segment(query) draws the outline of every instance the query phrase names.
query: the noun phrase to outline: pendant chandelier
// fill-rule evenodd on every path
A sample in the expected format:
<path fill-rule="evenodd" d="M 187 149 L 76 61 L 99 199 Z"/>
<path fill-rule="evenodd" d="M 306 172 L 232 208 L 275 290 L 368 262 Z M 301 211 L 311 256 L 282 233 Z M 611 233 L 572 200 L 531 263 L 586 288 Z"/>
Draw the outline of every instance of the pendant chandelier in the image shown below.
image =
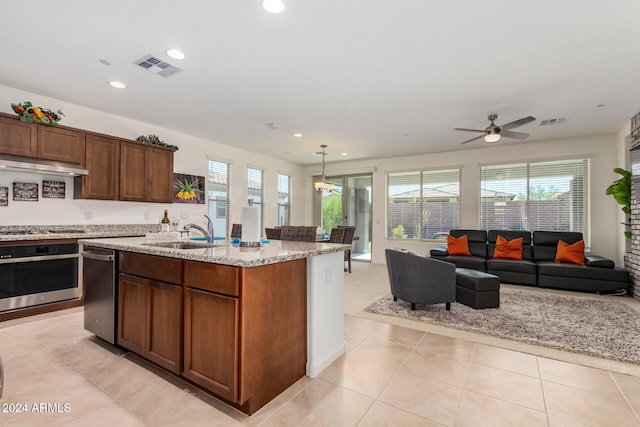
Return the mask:
<path fill-rule="evenodd" d="M 324 144 L 322 146 L 321 144 L 322 152 L 316 152 L 322 155 L 322 171 L 321 180 L 313 183 L 314 187 L 317 192 L 321 192 L 325 188 L 328 192 L 332 192 L 334 188 L 334 183 L 328 183 L 326 178 L 325 171 L 325 155 L 326 157 L 325 148 L 328 146 Z"/>

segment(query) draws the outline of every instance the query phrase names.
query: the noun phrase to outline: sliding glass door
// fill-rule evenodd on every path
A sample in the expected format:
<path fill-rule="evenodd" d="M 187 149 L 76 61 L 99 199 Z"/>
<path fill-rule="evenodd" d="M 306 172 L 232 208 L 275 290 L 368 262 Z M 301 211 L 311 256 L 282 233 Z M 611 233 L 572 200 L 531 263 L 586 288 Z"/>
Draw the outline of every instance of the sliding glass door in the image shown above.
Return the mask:
<path fill-rule="evenodd" d="M 371 261 L 371 212 L 372 178 L 371 174 L 361 175 L 328 176 L 327 182 L 333 184 L 333 189 L 330 193 L 325 187 L 321 192 L 314 193 L 314 224 L 320 224 L 329 235 L 333 228 L 339 225 L 356 226 L 355 234 L 356 238 L 353 243 L 352 258 L 356 260 Z"/>

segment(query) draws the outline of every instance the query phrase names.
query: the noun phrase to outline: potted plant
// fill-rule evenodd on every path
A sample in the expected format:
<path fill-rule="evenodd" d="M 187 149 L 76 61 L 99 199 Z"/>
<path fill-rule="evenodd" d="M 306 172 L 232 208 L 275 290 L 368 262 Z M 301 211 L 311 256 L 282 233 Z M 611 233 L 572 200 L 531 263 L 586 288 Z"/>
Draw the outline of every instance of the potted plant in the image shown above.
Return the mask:
<path fill-rule="evenodd" d="M 622 205 L 622 210 L 625 214 L 626 222 L 621 223 L 628 227 L 631 227 L 631 200 L 632 178 L 631 172 L 621 168 L 614 168 L 613 171 L 622 177 L 613 182 L 606 190 L 606 195 L 612 195 L 618 204 Z M 626 230 L 624 233 L 627 238 L 631 239 L 631 231 Z"/>

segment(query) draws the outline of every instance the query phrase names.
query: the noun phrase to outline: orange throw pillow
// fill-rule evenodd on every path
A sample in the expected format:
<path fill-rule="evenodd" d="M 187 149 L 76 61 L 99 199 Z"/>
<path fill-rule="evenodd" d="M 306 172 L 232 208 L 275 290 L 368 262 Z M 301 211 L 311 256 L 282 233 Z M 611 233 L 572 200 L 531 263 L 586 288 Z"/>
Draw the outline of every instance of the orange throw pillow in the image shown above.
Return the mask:
<path fill-rule="evenodd" d="M 502 237 L 503 236 L 498 235 L 495 248 L 493 258 L 509 259 L 518 260 L 522 260 L 522 253 L 523 237 L 510 240 L 509 241 Z"/>
<path fill-rule="evenodd" d="M 471 256 L 469 249 L 468 240 L 466 235 L 464 235 L 459 238 L 456 238 L 452 236 L 447 236 L 447 248 L 449 255 L 454 255 Z"/>
<path fill-rule="evenodd" d="M 584 265 L 584 256 L 585 244 L 583 239 L 571 245 L 559 239 L 556 253 L 555 262 L 564 262 L 582 265 Z"/>

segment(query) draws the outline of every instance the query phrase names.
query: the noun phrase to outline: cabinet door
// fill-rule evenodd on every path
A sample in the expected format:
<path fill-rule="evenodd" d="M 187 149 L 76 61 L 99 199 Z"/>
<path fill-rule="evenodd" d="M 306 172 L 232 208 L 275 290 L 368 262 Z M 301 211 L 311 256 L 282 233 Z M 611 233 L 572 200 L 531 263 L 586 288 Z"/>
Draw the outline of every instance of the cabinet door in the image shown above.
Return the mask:
<path fill-rule="evenodd" d="M 146 280 L 149 287 L 148 296 L 148 326 L 146 338 L 146 348 L 145 355 L 148 359 L 177 374 L 181 372 L 182 350 L 182 327 L 183 291 L 182 287 L 152 280 Z"/>
<path fill-rule="evenodd" d="M 173 199 L 173 152 L 168 150 L 151 147 L 149 147 L 147 152 L 148 158 L 148 179 L 149 201 L 154 202 L 165 202 L 170 203 Z"/>
<path fill-rule="evenodd" d="M 239 304 L 237 299 L 197 290 L 185 287 L 184 354 L 184 365 L 183 376 L 226 399 L 237 402 L 238 366 L 238 310 Z"/>
<path fill-rule="evenodd" d="M 6 154 L 30 157 L 35 157 L 37 154 L 37 125 L 20 122 L 17 118 L 0 116 L 0 152 Z"/>
<path fill-rule="evenodd" d="M 124 274 L 119 274 L 119 302 L 118 325 L 118 335 L 117 344 L 130 350 L 144 356 L 146 332 L 147 312 L 147 289 L 144 283 L 144 279 L 137 277 Z"/>
<path fill-rule="evenodd" d="M 38 145 L 37 152 L 38 158 L 74 163 L 84 164 L 85 160 L 85 134 L 79 131 L 61 128 L 48 125 L 38 125 Z"/>
<path fill-rule="evenodd" d="M 146 147 L 141 144 L 122 142 L 121 147 L 120 187 L 120 200 L 137 201 L 146 201 L 147 195 Z"/>
<path fill-rule="evenodd" d="M 119 182 L 120 164 L 120 140 L 104 136 L 90 135 L 86 135 L 85 161 L 85 165 L 89 172 L 89 174 L 85 176 L 75 178 L 74 195 L 76 198 L 108 200 L 117 200 L 119 190 L 118 186 Z"/>

